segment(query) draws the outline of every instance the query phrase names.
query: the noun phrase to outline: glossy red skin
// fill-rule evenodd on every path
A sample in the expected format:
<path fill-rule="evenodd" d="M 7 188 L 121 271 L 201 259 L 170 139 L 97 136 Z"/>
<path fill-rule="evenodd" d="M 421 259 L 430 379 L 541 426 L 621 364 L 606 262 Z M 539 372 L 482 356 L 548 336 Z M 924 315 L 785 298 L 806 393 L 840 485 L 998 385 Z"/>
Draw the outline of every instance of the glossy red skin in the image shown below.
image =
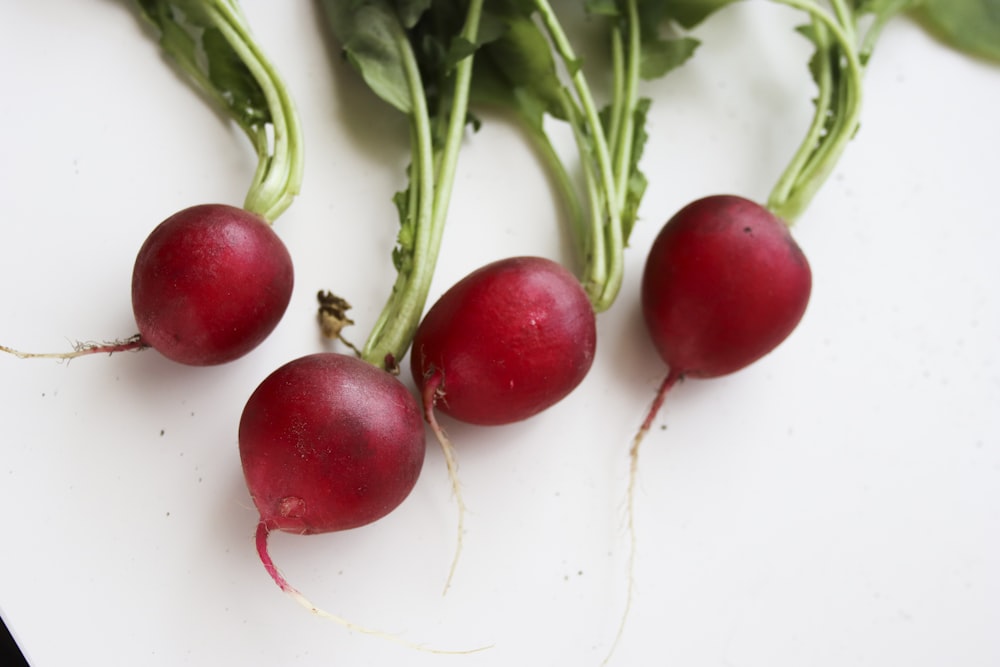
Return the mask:
<path fill-rule="evenodd" d="M 261 383 L 248 400 L 239 424 L 239 449 L 247 487 L 266 527 L 302 535 L 344 530 L 371 523 L 395 509 L 411 492 L 422 468 L 425 451 L 425 437 L 421 411 L 413 395 L 396 377 L 355 357 L 332 353 L 319 353 L 299 358 L 277 369 Z"/>
<path fill-rule="evenodd" d="M 596 347 L 595 314 L 578 279 L 560 264 L 540 257 L 516 257 L 493 262 L 473 272 L 451 287 L 428 311 L 415 334 L 411 355 L 411 372 L 421 391 L 435 372 L 440 373 L 442 394 L 435 405 L 439 410 L 463 422 L 484 425 L 499 425 L 523 420 L 557 403 L 579 385 L 591 367 Z"/>
<path fill-rule="evenodd" d="M 701 198 L 682 209 L 663 227 L 650 249 L 642 280 L 642 308 L 647 327 L 659 354 L 673 371 L 685 376 L 706 378 L 728 374 L 745 367 L 771 351 L 787 337 L 801 320 L 810 296 L 812 280 L 808 261 L 782 221 L 754 201 L 727 194 Z"/>
<path fill-rule="evenodd" d="M 199 366 L 221 364 L 241 357 L 256 347 L 274 330 L 288 306 L 293 288 L 293 270 L 291 258 L 283 242 L 263 218 L 246 210 L 226 205 L 206 204 L 184 209 L 159 224 L 147 238 L 137 254 L 132 277 L 132 304 L 141 339 L 168 358 L 181 363 Z"/>

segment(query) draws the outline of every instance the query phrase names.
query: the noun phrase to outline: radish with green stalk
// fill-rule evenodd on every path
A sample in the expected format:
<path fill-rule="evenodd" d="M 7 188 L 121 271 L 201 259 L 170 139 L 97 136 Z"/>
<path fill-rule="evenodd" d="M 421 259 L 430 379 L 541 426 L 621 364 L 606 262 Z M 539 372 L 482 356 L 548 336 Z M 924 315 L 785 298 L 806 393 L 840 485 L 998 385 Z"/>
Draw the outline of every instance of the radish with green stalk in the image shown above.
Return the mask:
<path fill-rule="evenodd" d="M 445 452 L 459 509 L 458 544 L 449 577 L 450 582 L 461 550 L 465 510 L 456 473 L 454 448 L 434 414 L 437 409 L 456 420 L 481 425 L 503 425 L 529 418 L 562 400 L 583 381 L 593 362 L 596 345 L 596 313 L 609 309 L 621 288 L 624 248 L 637 216 L 646 181 L 638 166 L 645 137 L 645 119 L 650 100 L 638 98 L 639 79 L 660 76 L 684 62 L 695 49 L 694 39 L 664 39 L 659 35 L 664 23 L 673 20 L 659 4 L 647 2 L 588 3 L 589 10 L 605 15 L 614 63 L 615 96 L 604 109 L 598 109 L 580 63 L 554 10 L 543 0 L 530 2 L 496 1 L 485 9 L 498 33 L 483 42 L 477 55 L 472 84 L 473 103 L 510 109 L 542 155 L 567 207 L 582 266 L 578 277 L 553 260 L 537 257 L 510 257 L 477 269 L 447 290 L 429 310 L 416 333 L 410 358 L 412 374 L 423 398 L 425 417 Z M 572 129 L 585 179 L 585 192 L 579 194 L 543 123 L 546 116 L 566 121 Z M 557 59 L 567 67 L 569 82 L 565 83 L 556 65 Z"/>
<path fill-rule="evenodd" d="M 308 355 L 285 364 L 263 381 L 245 405 L 239 428 L 239 448 L 246 484 L 259 514 L 256 543 L 258 555 L 275 584 L 309 610 L 353 630 L 373 634 L 423 650 L 430 650 L 357 625 L 314 606 L 282 576 L 268 552 L 268 536 L 274 529 L 303 535 L 344 530 L 369 524 L 394 510 L 410 493 L 419 476 L 425 453 L 424 424 L 415 396 L 397 379 L 398 362 L 407 353 L 422 312 L 436 263 L 460 149 L 467 121 L 468 90 L 483 1 L 451 5 L 383 1 L 324 0 L 322 7 L 338 46 L 375 93 L 411 120 L 411 160 L 408 188 L 395 196 L 401 227 L 392 257 L 398 274 L 391 296 L 358 356 L 331 352 Z M 343 316 L 346 302 L 321 292 L 324 316 Z"/>
<path fill-rule="evenodd" d="M 710 195 L 685 206 L 664 225 L 649 251 L 641 284 L 642 311 L 649 334 L 668 371 L 631 446 L 628 497 L 628 523 L 631 547 L 627 604 L 612 650 L 621 637 L 632 598 L 635 543 L 634 498 L 639 448 L 668 392 L 683 378 L 713 378 L 736 372 L 769 353 L 791 334 L 805 313 L 813 281 L 807 260 L 788 229 L 803 214 L 860 127 L 863 74 L 882 28 L 896 13 L 920 6 L 935 16 L 969 20 L 972 4 L 984 11 L 987 3 L 923 2 L 919 0 L 832 0 L 827 8 L 813 0 L 773 0 L 808 13 L 811 22 L 798 30 L 817 47 L 808 67 L 818 87 L 813 119 L 801 144 L 773 188 L 765 205 L 734 195 Z M 994 18 L 992 34 L 1000 44 L 1000 25 Z"/>
<path fill-rule="evenodd" d="M 84 355 L 153 348 L 175 362 L 198 366 L 222 364 L 243 356 L 259 345 L 275 328 L 289 305 L 293 284 L 293 266 L 288 251 L 271 226 L 299 193 L 302 175 L 302 138 L 296 111 L 286 86 L 253 37 L 242 10 L 234 0 L 138 0 L 137 9 L 157 33 L 162 50 L 171 56 L 193 85 L 205 94 L 247 134 L 258 156 L 258 166 L 242 208 L 221 204 L 205 204 L 189 207 L 167 218 L 154 229 L 137 253 L 132 276 L 132 305 L 139 333 L 125 340 L 99 344 L 78 344 L 71 353 L 27 353 L 0 345 L 0 350 L 22 357 L 72 358 Z"/>

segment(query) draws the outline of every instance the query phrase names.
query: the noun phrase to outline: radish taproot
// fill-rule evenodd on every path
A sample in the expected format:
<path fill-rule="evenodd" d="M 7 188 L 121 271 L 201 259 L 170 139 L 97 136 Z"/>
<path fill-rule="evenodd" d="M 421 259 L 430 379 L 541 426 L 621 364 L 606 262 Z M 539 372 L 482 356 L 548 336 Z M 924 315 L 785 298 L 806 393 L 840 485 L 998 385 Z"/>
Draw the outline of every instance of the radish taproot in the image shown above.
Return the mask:
<path fill-rule="evenodd" d="M 217 104 L 246 134 L 258 156 L 257 167 L 242 208 L 221 204 L 200 204 L 175 213 L 155 227 L 138 251 L 132 273 L 132 303 L 139 334 L 116 342 L 77 344 L 71 353 L 33 353 L 0 346 L 0 350 L 23 358 L 36 357 L 68 359 L 84 355 L 153 348 L 173 361 L 196 366 L 214 365 L 234 360 L 254 349 L 273 331 L 288 307 L 293 287 L 293 265 L 287 249 L 271 225 L 286 210 L 300 190 L 303 165 L 301 129 L 294 105 L 282 79 L 257 45 L 238 5 L 232 1 L 180 2 L 169 0 L 142 0 L 136 4 L 141 17 L 155 29 L 162 50 L 174 59 L 191 84 Z"/>

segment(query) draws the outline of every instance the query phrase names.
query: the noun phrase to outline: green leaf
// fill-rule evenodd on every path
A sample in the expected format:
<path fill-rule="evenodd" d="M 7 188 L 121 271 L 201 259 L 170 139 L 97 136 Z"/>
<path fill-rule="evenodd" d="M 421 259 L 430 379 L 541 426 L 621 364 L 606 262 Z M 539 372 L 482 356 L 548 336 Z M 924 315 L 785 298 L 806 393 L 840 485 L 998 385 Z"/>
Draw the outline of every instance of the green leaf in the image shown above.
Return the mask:
<path fill-rule="evenodd" d="M 713 12 L 735 0 L 719 0 L 700 2 L 680 2 L 668 0 L 637 0 L 640 30 L 640 76 L 644 79 L 649 80 L 661 77 L 683 64 L 692 56 L 699 43 L 696 39 L 689 37 L 677 37 L 669 36 L 670 32 L 676 32 L 674 22 L 688 29 L 702 21 Z M 667 37 L 663 34 L 667 27 Z"/>
<path fill-rule="evenodd" d="M 413 109 L 411 93 L 407 80 L 404 56 L 402 46 L 407 39 L 400 16 L 388 0 L 323 0 L 325 12 L 334 37 L 339 43 L 349 61 L 361 75 L 369 87 L 382 99 L 405 114 L 410 114 Z"/>
<path fill-rule="evenodd" d="M 432 0 L 395 0 L 397 14 L 402 25 L 408 30 L 415 26 L 426 11 L 430 9 L 432 4 Z"/>
<path fill-rule="evenodd" d="M 586 0 L 585 5 L 586 10 L 589 14 L 614 17 L 620 16 L 620 11 L 616 0 Z"/>
<path fill-rule="evenodd" d="M 737 0 L 647 0 L 647 3 L 662 4 L 666 16 L 670 18 L 686 29 L 691 29 L 706 19 L 713 13 Z"/>
<path fill-rule="evenodd" d="M 466 39 L 460 36 L 456 36 L 450 43 L 445 59 L 445 65 L 448 70 L 452 69 L 458 62 L 474 53 L 477 49 L 477 45 Z"/>
<path fill-rule="evenodd" d="M 243 206 L 272 222 L 283 212 L 299 192 L 302 172 L 301 130 L 293 101 L 281 77 L 256 42 L 236 0 L 135 0 L 141 15 L 156 29 L 161 47 L 193 83 L 237 123 L 249 138 L 258 156 L 258 166 Z"/>
<path fill-rule="evenodd" d="M 929 31 L 954 48 L 979 57 L 1000 61 L 1000 0 L 923 0 L 917 10 L 917 16 Z"/>
<path fill-rule="evenodd" d="M 264 92 L 244 62 L 230 46 L 222 32 L 215 27 L 204 30 L 202 45 L 207 61 L 208 76 L 216 89 L 220 91 L 230 110 L 241 125 L 253 126 L 267 124 L 272 119 Z"/>
<path fill-rule="evenodd" d="M 896 13 L 900 9 L 902 5 L 914 5 L 919 4 L 923 0 L 854 0 L 853 4 L 856 15 L 867 14 L 873 14 L 879 16 L 884 16 Z"/>
<path fill-rule="evenodd" d="M 501 102 L 523 107 L 540 123 L 542 114 L 547 113 L 559 118 L 563 118 L 562 99 L 563 85 L 558 76 L 551 48 L 544 35 L 530 17 L 510 12 L 498 16 L 506 28 L 500 35 L 482 46 L 482 55 L 476 62 L 476 73 L 473 79 L 473 85 L 477 98 L 484 99 L 484 95 L 494 103 Z"/>
<path fill-rule="evenodd" d="M 241 55 L 236 52 L 217 26 L 221 19 L 209 11 L 210 4 L 202 0 L 138 0 L 139 9 L 158 31 L 161 46 L 192 78 L 196 85 L 211 96 L 251 137 L 272 120 L 263 89 L 246 65 Z"/>
<path fill-rule="evenodd" d="M 647 41 L 642 42 L 640 68 L 640 76 L 644 79 L 651 80 L 662 76 L 686 62 L 694 53 L 699 44 L 699 40 L 689 37 L 675 39 Z"/>
<path fill-rule="evenodd" d="M 412 266 L 415 235 L 415 226 L 416 222 L 413 216 L 411 193 L 408 188 L 397 192 L 393 198 L 398 214 L 400 222 L 400 226 L 397 236 L 396 244 L 392 252 L 392 261 L 397 272 L 409 272 Z"/>
<path fill-rule="evenodd" d="M 633 144 L 626 195 L 621 216 L 623 240 L 627 241 L 637 220 L 640 205 L 648 184 L 647 178 L 640 169 L 639 165 L 648 136 L 646 128 L 648 113 L 651 103 L 650 98 L 641 98 L 636 106 L 633 117 Z"/>

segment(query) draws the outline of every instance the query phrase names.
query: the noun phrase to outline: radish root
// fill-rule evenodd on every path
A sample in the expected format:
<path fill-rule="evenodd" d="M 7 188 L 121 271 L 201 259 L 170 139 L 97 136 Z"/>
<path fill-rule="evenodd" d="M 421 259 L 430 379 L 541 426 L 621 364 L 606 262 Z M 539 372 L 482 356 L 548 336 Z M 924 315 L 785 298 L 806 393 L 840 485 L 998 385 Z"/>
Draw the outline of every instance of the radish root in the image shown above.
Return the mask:
<path fill-rule="evenodd" d="M 442 596 L 447 593 L 451 585 L 458 563 L 463 546 L 464 538 L 464 522 L 466 510 L 458 474 L 458 467 L 453 445 L 443 429 L 438 422 L 434 410 L 434 406 L 439 396 L 443 395 L 440 389 L 441 376 L 439 371 L 435 371 L 424 387 L 422 393 L 425 419 L 431 428 L 442 449 L 458 510 L 457 533 L 456 548 L 443 591 Z"/>
<path fill-rule="evenodd" d="M 267 542 L 270 531 L 264 521 L 259 521 L 257 528 L 255 538 L 257 552 L 264 567 L 267 572 L 282 591 L 290 596 L 303 607 L 315 615 L 333 622 L 348 630 L 380 638 L 410 649 L 437 654 L 461 655 L 476 653 L 492 648 L 492 645 L 466 650 L 447 650 L 434 648 L 408 641 L 396 636 L 381 631 L 356 624 L 343 617 L 331 613 L 320 608 L 307 599 L 304 595 L 290 584 L 279 571 L 267 549 Z"/>
<path fill-rule="evenodd" d="M 629 541 L 629 554 L 627 562 L 627 589 L 625 605 L 616 635 L 608 652 L 601 665 L 608 665 L 623 635 L 633 600 L 635 584 L 635 568 L 637 533 L 635 522 L 635 492 L 637 484 L 639 448 L 661 408 L 670 389 L 683 377 L 682 373 L 671 370 L 662 382 L 643 422 L 632 441 L 629 452 L 630 461 L 626 508 L 627 516 L 627 529 Z"/>
<path fill-rule="evenodd" d="M 150 346 L 145 342 L 138 333 L 126 339 L 100 343 L 90 342 L 78 342 L 73 345 L 73 351 L 60 353 L 46 353 L 26 352 L 0 345 L 0 351 L 7 353 L 22 359 L 44 358 L 66 360 L 92 354 L 111 354 L 119 352 L 144 350 Z"/>

